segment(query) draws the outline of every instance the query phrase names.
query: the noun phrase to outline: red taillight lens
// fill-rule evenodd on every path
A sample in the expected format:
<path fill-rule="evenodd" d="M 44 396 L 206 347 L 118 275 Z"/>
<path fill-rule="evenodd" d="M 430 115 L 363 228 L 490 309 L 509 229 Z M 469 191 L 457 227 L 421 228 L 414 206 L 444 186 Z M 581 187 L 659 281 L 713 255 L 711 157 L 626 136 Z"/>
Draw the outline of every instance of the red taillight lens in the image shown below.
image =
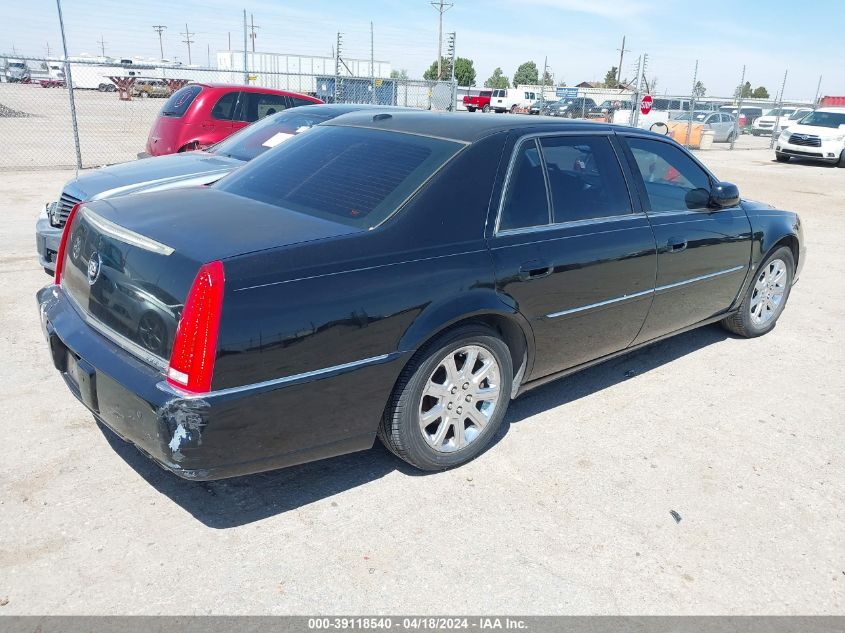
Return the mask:
<path fill-rule="evenodd" d="M 84 203 L 80 202 L 73 206 L 68 216 L 63 230 L 56 261 L 54 283 L 58 286 L 61 282 L 67 243 L 71 230 L 71 225 L 78 210 Z"/>
<path fill-rule="evenodd" d="M 217 341 L 224 289 L 224 272 L 222 262 L 214 261 L 201 267 L 189 291 L 175 337 L 167 374 L 168 383 L 191 392 L 198 393 L 210 391 L 216 353 Z"/>

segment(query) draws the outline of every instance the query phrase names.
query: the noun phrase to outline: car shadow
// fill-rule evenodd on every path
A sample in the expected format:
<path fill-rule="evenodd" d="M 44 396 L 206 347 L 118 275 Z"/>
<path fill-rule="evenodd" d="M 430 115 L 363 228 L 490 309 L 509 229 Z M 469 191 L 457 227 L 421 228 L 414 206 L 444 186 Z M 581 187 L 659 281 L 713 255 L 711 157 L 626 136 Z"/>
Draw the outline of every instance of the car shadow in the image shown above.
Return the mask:
<path fill-rule="evenodd" d="M 824 167 L 832 169 L 837 169 L 838 165 L 835 163 L 824 161 L 809 159 L 793 156 L 791 156 L 789 163 L 780 163 L 775 158 L 770 162 L 777 164 L 786 164 L 801 165 L 811 167 Z"/>
<path fill-rule="evenodd" d="M 240 526 L 293 510 L 371 482 L 397 471 L 407 476 L 424 476 L 428 474 L 417 470 L 394 456 L 377 441 L 370 450 L 265 473 L 209 482 L 195 482 L 183 480 L 164 470 L 104 426 L 97 424 L 116 453 L 148 483 L 210 528 L 223 529 Z M 609 388 L 637 374 L 645 373 L 731 336 L 718 326 L 709 326 L 691 331 L 537 388 L 512 402 L 507 415 L 491 446 L 498 444 L 507 433 L 510 426 L 551 408 L 557 407 Z"/>

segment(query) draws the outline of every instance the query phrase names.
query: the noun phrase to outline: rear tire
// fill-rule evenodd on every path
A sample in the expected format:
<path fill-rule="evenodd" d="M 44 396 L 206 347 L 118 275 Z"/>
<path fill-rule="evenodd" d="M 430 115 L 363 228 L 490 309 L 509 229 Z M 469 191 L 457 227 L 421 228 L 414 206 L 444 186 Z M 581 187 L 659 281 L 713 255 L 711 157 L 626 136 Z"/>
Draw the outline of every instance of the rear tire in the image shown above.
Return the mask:
<path fill-rule="evenodd" d="M 766 258 L 765 263 L 757 268 L 755 275 L 737 312 L 723 320 L 721 324 L 728 330 L 742 337 L 751 338 L 766 334 L 774 328 L 787 302 L 791 289 L 795 267 L 794 257 L 790 248 L 783 246 L 778 248 Z"/>
<path fill-rule="evenodd" d="M 786 163 L 790 161 L 790 156 L 787 155 L 782 153 L 777 153 L 776 151 L 776 161 Z"/>
<path fill-rule="evenodd" d="M 845 168 L 845 150 L 844 148 L 840 155 L 839 160 L 837 164 L 839 168 Z"/>
<path fill-rule="evenodd" d="M 489 113 L 490 109 L 490 106 L 488 105 L 484 105 L 482 109 L 482 112 L 485 113 Z"/>
<path fill-rule="evenodd" d="M 513 372 L 510 351 L 504 342 L 490 329 L 482 325 L 471 324 L 450 330 L 421 348 L 401 373 L 387 406 L 378 431 L 379 438 L 390 451 L 413 466 L 426 471 L 439 471 L 462 465 L 475 458 L 489 446 L 501 424 L 510 401 Z"/>

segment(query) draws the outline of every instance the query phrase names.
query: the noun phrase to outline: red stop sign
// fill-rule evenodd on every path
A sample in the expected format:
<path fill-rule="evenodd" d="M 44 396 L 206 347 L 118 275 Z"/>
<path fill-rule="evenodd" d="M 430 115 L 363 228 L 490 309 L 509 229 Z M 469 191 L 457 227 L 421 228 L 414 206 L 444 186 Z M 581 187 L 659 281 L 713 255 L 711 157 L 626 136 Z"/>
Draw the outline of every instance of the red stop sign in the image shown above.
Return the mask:
<path fill-rule="evenodd" d="M 643 115 L 647 115 L 651 111 L 653 104 L 653 100 L 651 95 L 646 94 L 642 97 L 640 105 L 640 110 Z"/>

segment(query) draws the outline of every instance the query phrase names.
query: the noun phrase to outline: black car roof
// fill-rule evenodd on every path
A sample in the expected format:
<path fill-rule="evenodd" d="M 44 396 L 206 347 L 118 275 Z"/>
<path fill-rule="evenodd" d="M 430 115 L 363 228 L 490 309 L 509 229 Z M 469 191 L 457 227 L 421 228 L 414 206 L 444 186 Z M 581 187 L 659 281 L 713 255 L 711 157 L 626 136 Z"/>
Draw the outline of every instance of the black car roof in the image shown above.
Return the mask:
<path fill-rule="evenodd" d="M 522 129 L 528 131 L 532 129 L 546 128 L 550 131 L 594 131 L 598 130 L 611 131 L 634 131 L 632 127 L 581 120 L 563 120 L 547 117 L 534 117 L 504 114 L 496 115 L 482 115 L 462 113 L 433 112 L 400 108 L 394 109 L 384 106 L 379 113 L 357 112 L 340 116 L 322 125 L 330 125 L 369 128 L 408 133 L 472 143 L 495 133 Z M 638 128 L 637 133 L 645 133 L 656 136 L 662 136 Z"/>

